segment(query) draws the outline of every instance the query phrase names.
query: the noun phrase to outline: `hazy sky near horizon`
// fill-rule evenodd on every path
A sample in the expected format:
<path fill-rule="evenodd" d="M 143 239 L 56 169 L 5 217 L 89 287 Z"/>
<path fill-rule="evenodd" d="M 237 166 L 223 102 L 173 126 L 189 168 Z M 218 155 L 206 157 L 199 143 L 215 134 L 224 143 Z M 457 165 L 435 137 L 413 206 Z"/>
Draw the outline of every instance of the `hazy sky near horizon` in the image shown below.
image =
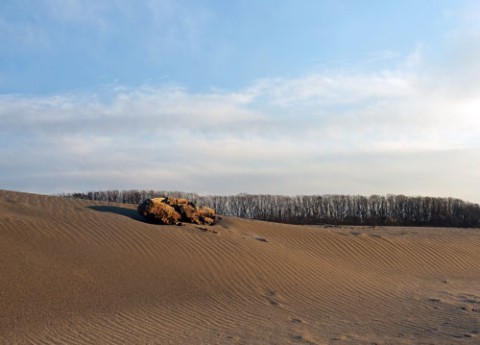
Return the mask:
<path fill-rule="evenodd" d="M 255 193 L 284 194 L 394 194 L 452 196 L 480 203 L 480 4 L 476 1 L 413 1 L 239 0 L 225 1 L 161 0 L 157 1 L 3 0 L 0 4 L 0 188 L 42 193 L 141 188 L 218 194 Z"/>

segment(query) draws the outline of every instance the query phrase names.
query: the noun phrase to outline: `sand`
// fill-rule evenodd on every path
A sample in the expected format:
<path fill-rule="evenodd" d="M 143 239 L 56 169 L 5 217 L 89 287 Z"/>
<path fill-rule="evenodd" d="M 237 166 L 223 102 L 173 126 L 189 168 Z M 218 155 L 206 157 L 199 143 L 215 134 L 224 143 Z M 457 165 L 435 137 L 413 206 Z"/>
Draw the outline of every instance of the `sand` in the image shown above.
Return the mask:
<path fill-rule="evenodd" d="M 5 191 L 0 191 L 0 344 L 480 344 L 480 229 L 468 229 L 296 226 L 224 217 L 213 228 L 193 225 L 164 226 L 145 223 L 137 216 L 134 205 L 111 204 Z"/>

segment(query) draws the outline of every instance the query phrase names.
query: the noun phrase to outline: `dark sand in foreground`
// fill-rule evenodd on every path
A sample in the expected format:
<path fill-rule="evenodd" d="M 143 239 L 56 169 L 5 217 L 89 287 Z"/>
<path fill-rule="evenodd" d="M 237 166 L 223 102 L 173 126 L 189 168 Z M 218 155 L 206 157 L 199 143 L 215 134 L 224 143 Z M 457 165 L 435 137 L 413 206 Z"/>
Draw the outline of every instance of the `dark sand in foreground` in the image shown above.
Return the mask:
<path fill-rule="evenodd" d="M 480 229 L 321 227 L 293 226 L 225 217 L 214 227 L 187 225 L 180 227 L 147 224 L 139 219 L 133 205 L 110 204 L 4 191 L 0 191 L 0 344 L 480 344 Z"/>

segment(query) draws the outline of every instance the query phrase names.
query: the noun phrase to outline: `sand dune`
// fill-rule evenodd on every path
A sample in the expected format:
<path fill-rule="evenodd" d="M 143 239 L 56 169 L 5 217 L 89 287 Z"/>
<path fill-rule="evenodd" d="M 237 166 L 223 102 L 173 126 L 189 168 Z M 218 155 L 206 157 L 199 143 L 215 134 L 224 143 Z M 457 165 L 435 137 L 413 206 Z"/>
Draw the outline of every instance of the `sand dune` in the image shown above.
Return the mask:
<path fill-rule="evenodd" d="M 470 229 L 329 227 L 295 226 L 224 217 L 213 227 L 192 226 L 162 226 L 145 223 L 136 215 L 135 206 L 103 203 L 4 191 L 0 191 L 0 344 L 480 344 L 480 230 Z"/>

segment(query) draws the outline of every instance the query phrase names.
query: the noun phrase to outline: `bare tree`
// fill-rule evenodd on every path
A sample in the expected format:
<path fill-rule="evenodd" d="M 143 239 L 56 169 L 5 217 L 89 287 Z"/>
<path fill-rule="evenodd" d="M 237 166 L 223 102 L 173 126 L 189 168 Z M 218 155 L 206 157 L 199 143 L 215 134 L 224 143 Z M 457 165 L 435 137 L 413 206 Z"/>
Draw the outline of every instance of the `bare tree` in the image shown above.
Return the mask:
<path fill-rule="evenodd" d="M 412 197 L 401 195 L 372 195 L 368 197 L 355 195 L 311 195 L 293 196 L 240 194 L 229 196 L 209 195 L 204 197 L 194 193 L 173 192 L 148 190 L 112 190 L 108 191 L 92 191 L 85 193 L 64 194 L 68 197 L 122 203 L 137 204 L 147 198 L 164 196 L 186 198 L 197 204 L 214 208 L 219 214 L 277 222 L 299 224 L 322 224 L 365 225 L 443 226 L 470 227 L 480 227 L 480 205 L 452 198 Z"/>

